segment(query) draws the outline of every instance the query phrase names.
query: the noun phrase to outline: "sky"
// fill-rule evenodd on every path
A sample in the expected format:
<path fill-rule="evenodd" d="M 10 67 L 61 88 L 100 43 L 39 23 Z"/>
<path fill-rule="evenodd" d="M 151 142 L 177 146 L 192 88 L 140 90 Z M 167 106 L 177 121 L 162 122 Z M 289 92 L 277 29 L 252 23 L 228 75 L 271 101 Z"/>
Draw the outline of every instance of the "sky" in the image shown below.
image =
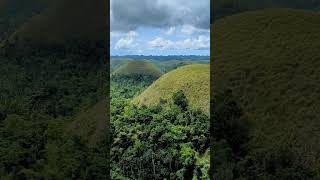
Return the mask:
<path fill-rule="evenodd" d="M 210 0 L 111 0 L 110 18 L 111 26 L 111 40 L 110 45 L 111 55 L 197 55 L 210 55 Z"/>

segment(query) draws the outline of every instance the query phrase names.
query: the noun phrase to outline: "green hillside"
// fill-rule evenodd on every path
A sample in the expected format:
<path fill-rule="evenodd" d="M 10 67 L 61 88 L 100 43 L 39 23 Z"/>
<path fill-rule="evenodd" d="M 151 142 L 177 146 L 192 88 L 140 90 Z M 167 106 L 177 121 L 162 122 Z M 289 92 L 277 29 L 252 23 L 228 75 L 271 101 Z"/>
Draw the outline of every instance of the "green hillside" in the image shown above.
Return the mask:
<path fill-rule="evenodd" d="M 179 68 L 164 75 L 144 91 L 143 93 L 133 100 L 135 104 L 154 105 L 159 103 L 161 99 L 165 100 L 171 98 L 173 94 L 181 90 L 183 91 L 187 98 L 189 102 L 191 107 L 195 108 L 199 108 L 205 112 L 209 112 L 209 80 L 210 66 L 202 64 L 196 64 L 192 65 L 187 65 Z"/>
<path fill-rule="evenodd" d="M 32 40 L 32 42 L 44 42 L 48 41 L 53 42 L 57 41 L 57 42 L 76 39 L 93 40 L 102 40 L 104 39 L 107 26 L 106 20 L 106 16 L 105 12 L 107 6 L 104 1 L 73 0 L 69 0 L 65 1 L 62 1 L 51 7 L 46 11 L 39 15 L 35 16 L 29 20 L 11 36 L 10 41 L 15 41 L 16 39 L 23 40 Z"/>
<path fill-rule="evenodd" d="M 166 73 L 178 68 L 179 67 L 192 64 L 208 64 L 210 63 L 209 56 L 208 59 L 198 60 L 188 60 L 190 59 L 178 60 L 174 59 L 166 61 L 158 60 L 159 61 L 154 60 L 153 62 L 157 65 L 162 72 Z"/>
<path fill-rule="evenodd" d="M 163 74 L 161 72 L 156 66 L 151 63 L 144 61 L 130 61 L 125 64 L 121 66 L 117 69 L 114 71 L 113 75 L 118 76 L 123 76 L 140 75 L 146 75 L 155 77 L 159 77 Z"/>
<path fill-rule="evenodd" d="M 216 0 L 215 2 L 211 4 L 213 9 L 214 9 L 215 17 L 219 18 L 230 15 L 245 11 L 252 10 L 256 10 L 268 8 L 289 8 L 314 10 L 318 10 L 320 6 L 320 1 L 318 0 Z"/>
<path fill-rule="evenodd" d="M 1 42 L 6 39 L 14 32 L 24 23 L 30 18 L 35 15 L 40 13 L 46 8 L 50 5 L 49 4 L 43 0 L 0 0 L 0 42 Z"/>
<path fill-rule="evenodd" d="M 249 135 L 247 154 L 240 163 L 244 169 L 252 169 L 251 174 L 245 174 L 245 170 L 240 168 L 237 177 L 264 177 L 268 179 L 299 179 L 303 177 L 318 177 L 316 172 L 320 172 L 320 159 L 318 155 L 320 151 L 319 139 L 320 119 L 319 101 L 320 95 L 320 56 L 319 52 L 320 42 L 320 14 L 301 10 L 279 9 L 269 9 L 230 16 L 219 20 L 213 26 L 214 63 L 212 77 L 214 86 L 212 90 L 217 95 L 230 89 L 239 105 L 243 110 L 243 117 L 247 118 L 250 124 Z"/>
<path fill-rule="evenodd" d="M 121 58 L 111 58 L 110 61 L 110 72 L 111 74 L 120 67 L 125 64 L 129 62 L 130 60 L 131 59 Z"/>

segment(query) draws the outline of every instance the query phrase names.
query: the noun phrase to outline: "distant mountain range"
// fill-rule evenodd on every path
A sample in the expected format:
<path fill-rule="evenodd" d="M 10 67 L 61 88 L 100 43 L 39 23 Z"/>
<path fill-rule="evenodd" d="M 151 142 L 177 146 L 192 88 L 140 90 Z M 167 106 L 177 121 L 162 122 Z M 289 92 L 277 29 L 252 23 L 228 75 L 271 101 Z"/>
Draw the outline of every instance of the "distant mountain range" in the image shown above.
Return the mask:
<path fill-rule="evenodd" d="M 187 60 L 185 59 L 192 60 L 199 60 L 210 59 L 210 56 L 186 55 L 178 55 L 160 56 L 155 56 L 149 55 L 151 56 L 139 55 L 126 55 L 124 56 L 111 56 L 111 59 L 126 59 L 143 60 L 149 59 L 156 60 L 164 60 L 162 61 L 171 60 Z"/>

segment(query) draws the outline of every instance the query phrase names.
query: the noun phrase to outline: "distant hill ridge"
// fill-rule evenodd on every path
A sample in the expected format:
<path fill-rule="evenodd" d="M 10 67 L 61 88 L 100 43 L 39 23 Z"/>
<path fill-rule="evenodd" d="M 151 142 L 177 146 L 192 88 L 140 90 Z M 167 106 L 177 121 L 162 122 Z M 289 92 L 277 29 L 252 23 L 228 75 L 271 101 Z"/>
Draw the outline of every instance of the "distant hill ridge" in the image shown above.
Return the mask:
<path fill-rule="evenodd" d="M 212 12 L 216 18 L 219 18 L 246 11 L 253 10 L 259 10 L 269 8 L 291 8 L 308 10 L 312 10 L 316 11 L 319 10 L 320 6 L 320 0 L 233 0 L 217 0 L 212 4 L 214 11 L 212 11 Z"/>
<path fill-rule="evenodd" d="M 120 66 L 119 68 L 114 71 L 113 76 L 121 76 L 140 75 L 147 75 L 157 77 L 157 78 L 161 76 L 162 74 L 162 73 L 154 64 L 144 61 L 128 61 L 128 62 Z"/>

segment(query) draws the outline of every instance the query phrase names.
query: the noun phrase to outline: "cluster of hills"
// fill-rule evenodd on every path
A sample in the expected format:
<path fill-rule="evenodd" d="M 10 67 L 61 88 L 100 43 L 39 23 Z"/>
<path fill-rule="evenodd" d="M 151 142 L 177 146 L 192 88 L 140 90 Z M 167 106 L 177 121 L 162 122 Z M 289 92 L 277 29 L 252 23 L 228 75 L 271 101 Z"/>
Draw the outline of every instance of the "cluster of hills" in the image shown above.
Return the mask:
<path fill-rule="evenodd" d="M 167 100 L 171 98 L 176 91 L 182 90 L 186 96 L 189 101 L 191 107 L 200 109 L 205 112 L 209 113 L 209 92 L 210 94 L 209 86 L 209 82 L 210 66 L 206 64 L 194 64 L 180 67 L 173 71 L 169 72 L 162 76 L 150 86 L 139 96 L 134 99 L 134 103 L 141 105 L 147 105 L 147 106 L 160 104 L 160 100 Z"/>
<path fill-rule="evenodd" d="M 176 60 L 171 64 L 174 68 L 167 72 L 161 70 L 153 61 L 127 60 L 123 59 L 123 61 L 118 63 L 114 62 L 119 67 L 115 69 L 111 75 L 111 133 L 114 138 L 111 147 L 111 172 L 113 179 L 120 179 L 127 177 L 134 179 L 151 179 L 154 177 L 174 179 L 184 179 L 188 176 L 195 178 L 204 179 L 208 179 L 209 163 L 209 96 L 210 92 L 209 88 L 210 68 L 210 64 L 199 64 L 195 63 L 187 65 L 183 63 L 176 67 Z M 158 162 L 157 169 L 153 169 L 152 161 Z M 142 162 L 143 170 L 138 168 Z M 128 167 L 135 169 L 132 171 L 128 171 Z M 184 160 L 187 153 L 188 160 Z M 167 67 L 169 61 L 165 61 Z M 182 169 L 183 173 L 181 174 L 179 169 Z M 153 154 L 150 158 L 150 153 Z"/>
<path fill-rule="evenodd" d="M 213 82 L 212 93 L 218 94 L 231 89 L 237 101 L 244 111 L 244 115 L 250 122 L 248 149 L 246 157 L 255 162 L 246 168 L 253 168 L 251 177 L 282 178 L 317 177 L 320 168 L 319 157 L 320 148 L 319 144 L 320 114 L 319 108 L 320 88 L 320 56 L 318 52 L 320 45 L 320 14 L 312 11 L 285 9 L 269 9 L 247 12 L 225 17 L 216 21 L 212 28 L 214 55 L 213 71 L 211 75 Z M 250 177 L 247 173 L 238 176 Z"/>
<path fill-rule="evenodd" d="M 167 100 L 171 98 L 173 94 L 181 90 L 183 91 L 188 99 L 191 106 L 196 109 L 200 109 L 205 112 L 209 114 L 209 94 L 210 92 L 209 87 L 210 79 L 209 81 L 210 67 L 208 64 L 191 64 L 189 65 L 181 64 L 181 66 L 176 69 L 164 74 L 160 70 L 157 66 L 149 62 L 143 61 L 127 61 L 115 70 L 112 74 L 112 76 L 125 76 L 127 77 L 139 75 L 144 76 L 152 76 L 157 80 L 151 84 L 142 94 L 134 99 L 133 102 L 138 105 L 146 105 L 148 106 L 160 104 L 160 100 Z"/>
<path fill-rule="evenodd" d="M 130 61 L 143 61 L 151 63 L 158 68 L 161 72 L 166 73 L 179 67 L 182 66 L 190 64 L 209 64 L 210 62 L 210 57 L 208 56 L 200 56 L 188 55 L 180 56 L 176 55 L 166 56 L 153 56 L 133 55 L 129 55 L 127 56 L 111 56 L 111 65 L 110 63 L 111 73 L 112 73 L 118 68 L 122 65 L 123 65 Z"/>

